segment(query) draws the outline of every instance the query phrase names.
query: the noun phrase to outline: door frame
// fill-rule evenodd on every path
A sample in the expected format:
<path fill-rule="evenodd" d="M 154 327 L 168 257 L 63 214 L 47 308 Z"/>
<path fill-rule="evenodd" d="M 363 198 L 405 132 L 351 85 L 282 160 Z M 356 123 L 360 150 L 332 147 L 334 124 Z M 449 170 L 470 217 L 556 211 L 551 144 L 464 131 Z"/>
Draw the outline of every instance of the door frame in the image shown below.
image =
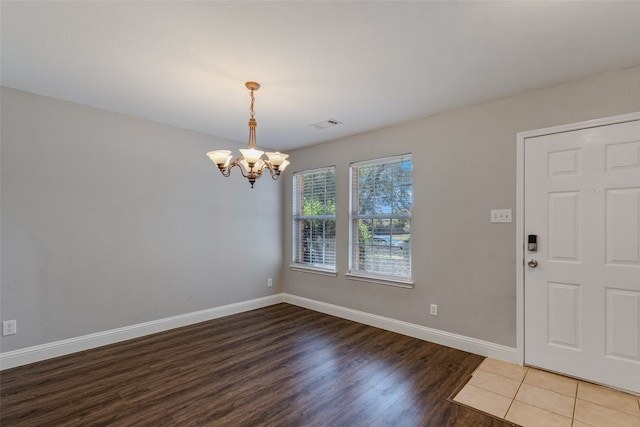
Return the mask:
<path fill-rule="evenodd" d="M 515 217 L 516 225 L 516 330 L 517 364 L 525 365 L 525 331 L 524 318 L 525 302 L 524 297 L 525 275 L 525 231 L 524 227 L 525 211 L 524 202 L 525 198 L 524 175 L 525 155 L 524 148 L 526 140 L 530 138 L 591 128 L 640 120 L 640 112 L 626 114 L 568 124 L 516 133 L 517 151 L 516 180 L 516 213 Z"/>

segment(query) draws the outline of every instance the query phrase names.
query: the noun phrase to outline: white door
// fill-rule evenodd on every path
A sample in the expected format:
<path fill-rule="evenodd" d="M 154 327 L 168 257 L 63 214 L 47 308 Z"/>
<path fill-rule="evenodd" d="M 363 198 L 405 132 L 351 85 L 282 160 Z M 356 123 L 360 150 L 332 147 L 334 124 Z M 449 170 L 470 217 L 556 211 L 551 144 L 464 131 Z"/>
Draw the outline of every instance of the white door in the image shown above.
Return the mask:
<path fill-rule="evenodd" d="M 531 365 L 623 389 L 640 393 L 640 120 L 627 122 L 525 139 L 524 254 L 525 363 Z M 528 235 L 537 235 L 538 252 L 528 251 Z"/>

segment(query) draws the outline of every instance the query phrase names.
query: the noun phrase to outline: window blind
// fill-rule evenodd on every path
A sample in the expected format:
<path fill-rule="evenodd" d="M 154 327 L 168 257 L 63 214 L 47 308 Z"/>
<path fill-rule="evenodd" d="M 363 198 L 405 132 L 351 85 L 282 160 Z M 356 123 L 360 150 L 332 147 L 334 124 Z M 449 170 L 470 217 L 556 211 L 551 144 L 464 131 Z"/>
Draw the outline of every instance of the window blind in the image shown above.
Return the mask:
<path fill-rule="evenodd" d="M 412 201 L 412 169 L 411 154 L 354 163 L 351 164 L 350 194 L 351 198 L 350 221 L 350 273 L 407 281 L 411 279 L 411 223 Z"/>
<path fill-rule="evenodd" d="M 293 263 L 330 270 L 335 270 L 336 260 L 335 228 L 335 214 L 336 210 L 335 191 L 336 184 L 335 175 L 335 166 L 294 173 L 293 198 Z"/>

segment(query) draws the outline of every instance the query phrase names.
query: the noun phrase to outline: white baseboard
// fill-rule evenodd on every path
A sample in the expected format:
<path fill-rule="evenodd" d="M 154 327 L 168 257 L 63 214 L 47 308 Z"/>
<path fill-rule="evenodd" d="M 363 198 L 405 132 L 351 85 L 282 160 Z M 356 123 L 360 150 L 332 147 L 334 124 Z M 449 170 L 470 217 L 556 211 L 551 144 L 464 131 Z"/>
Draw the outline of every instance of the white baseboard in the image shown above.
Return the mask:
<path fill-rule="evenodd" d="M 275 295 L 241 302 L 185 314 L 87 335 L 3 353 L 0 353 L 0 370 L 11 368 L 106 345 L 193 324 L 272 305 L 283 302 L 283 294 Z"/>
<path fill-rule="evenodd" d="M 271 296 L 255 299 L 185 314 L 78 337 L 12 351 L 0 354 L 0 370 L 7 369 L 114 343 L 235 314 L 284 302 L 372 326 L 476 354 L 512 363 L 518 363 L 517 350 L 513 348 L 394 319 L 288 294 L 278 294 Z"/>
<path fill-rule="evenodd" d="M 506 346 L 443 331 L 386 317 L 376 315 L 339 306 L 284 293 L 284 302 L 368 325 L 457 349 L 479 355 L 517 364 L 518 356 L 516 348 Z"/>

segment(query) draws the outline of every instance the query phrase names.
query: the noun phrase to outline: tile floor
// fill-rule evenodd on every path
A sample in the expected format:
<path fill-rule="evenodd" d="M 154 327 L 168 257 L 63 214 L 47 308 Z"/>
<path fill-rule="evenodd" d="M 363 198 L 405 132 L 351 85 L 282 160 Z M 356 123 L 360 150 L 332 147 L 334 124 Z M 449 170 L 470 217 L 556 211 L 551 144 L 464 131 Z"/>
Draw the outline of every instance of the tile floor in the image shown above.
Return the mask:
<path fill-rule="evenodd" d="M 492 359 L 485 359 L 468 382 L 452 400 L 525 427 L 640 427 L 640 397 L 533 368 L 520 366 Z"/>

